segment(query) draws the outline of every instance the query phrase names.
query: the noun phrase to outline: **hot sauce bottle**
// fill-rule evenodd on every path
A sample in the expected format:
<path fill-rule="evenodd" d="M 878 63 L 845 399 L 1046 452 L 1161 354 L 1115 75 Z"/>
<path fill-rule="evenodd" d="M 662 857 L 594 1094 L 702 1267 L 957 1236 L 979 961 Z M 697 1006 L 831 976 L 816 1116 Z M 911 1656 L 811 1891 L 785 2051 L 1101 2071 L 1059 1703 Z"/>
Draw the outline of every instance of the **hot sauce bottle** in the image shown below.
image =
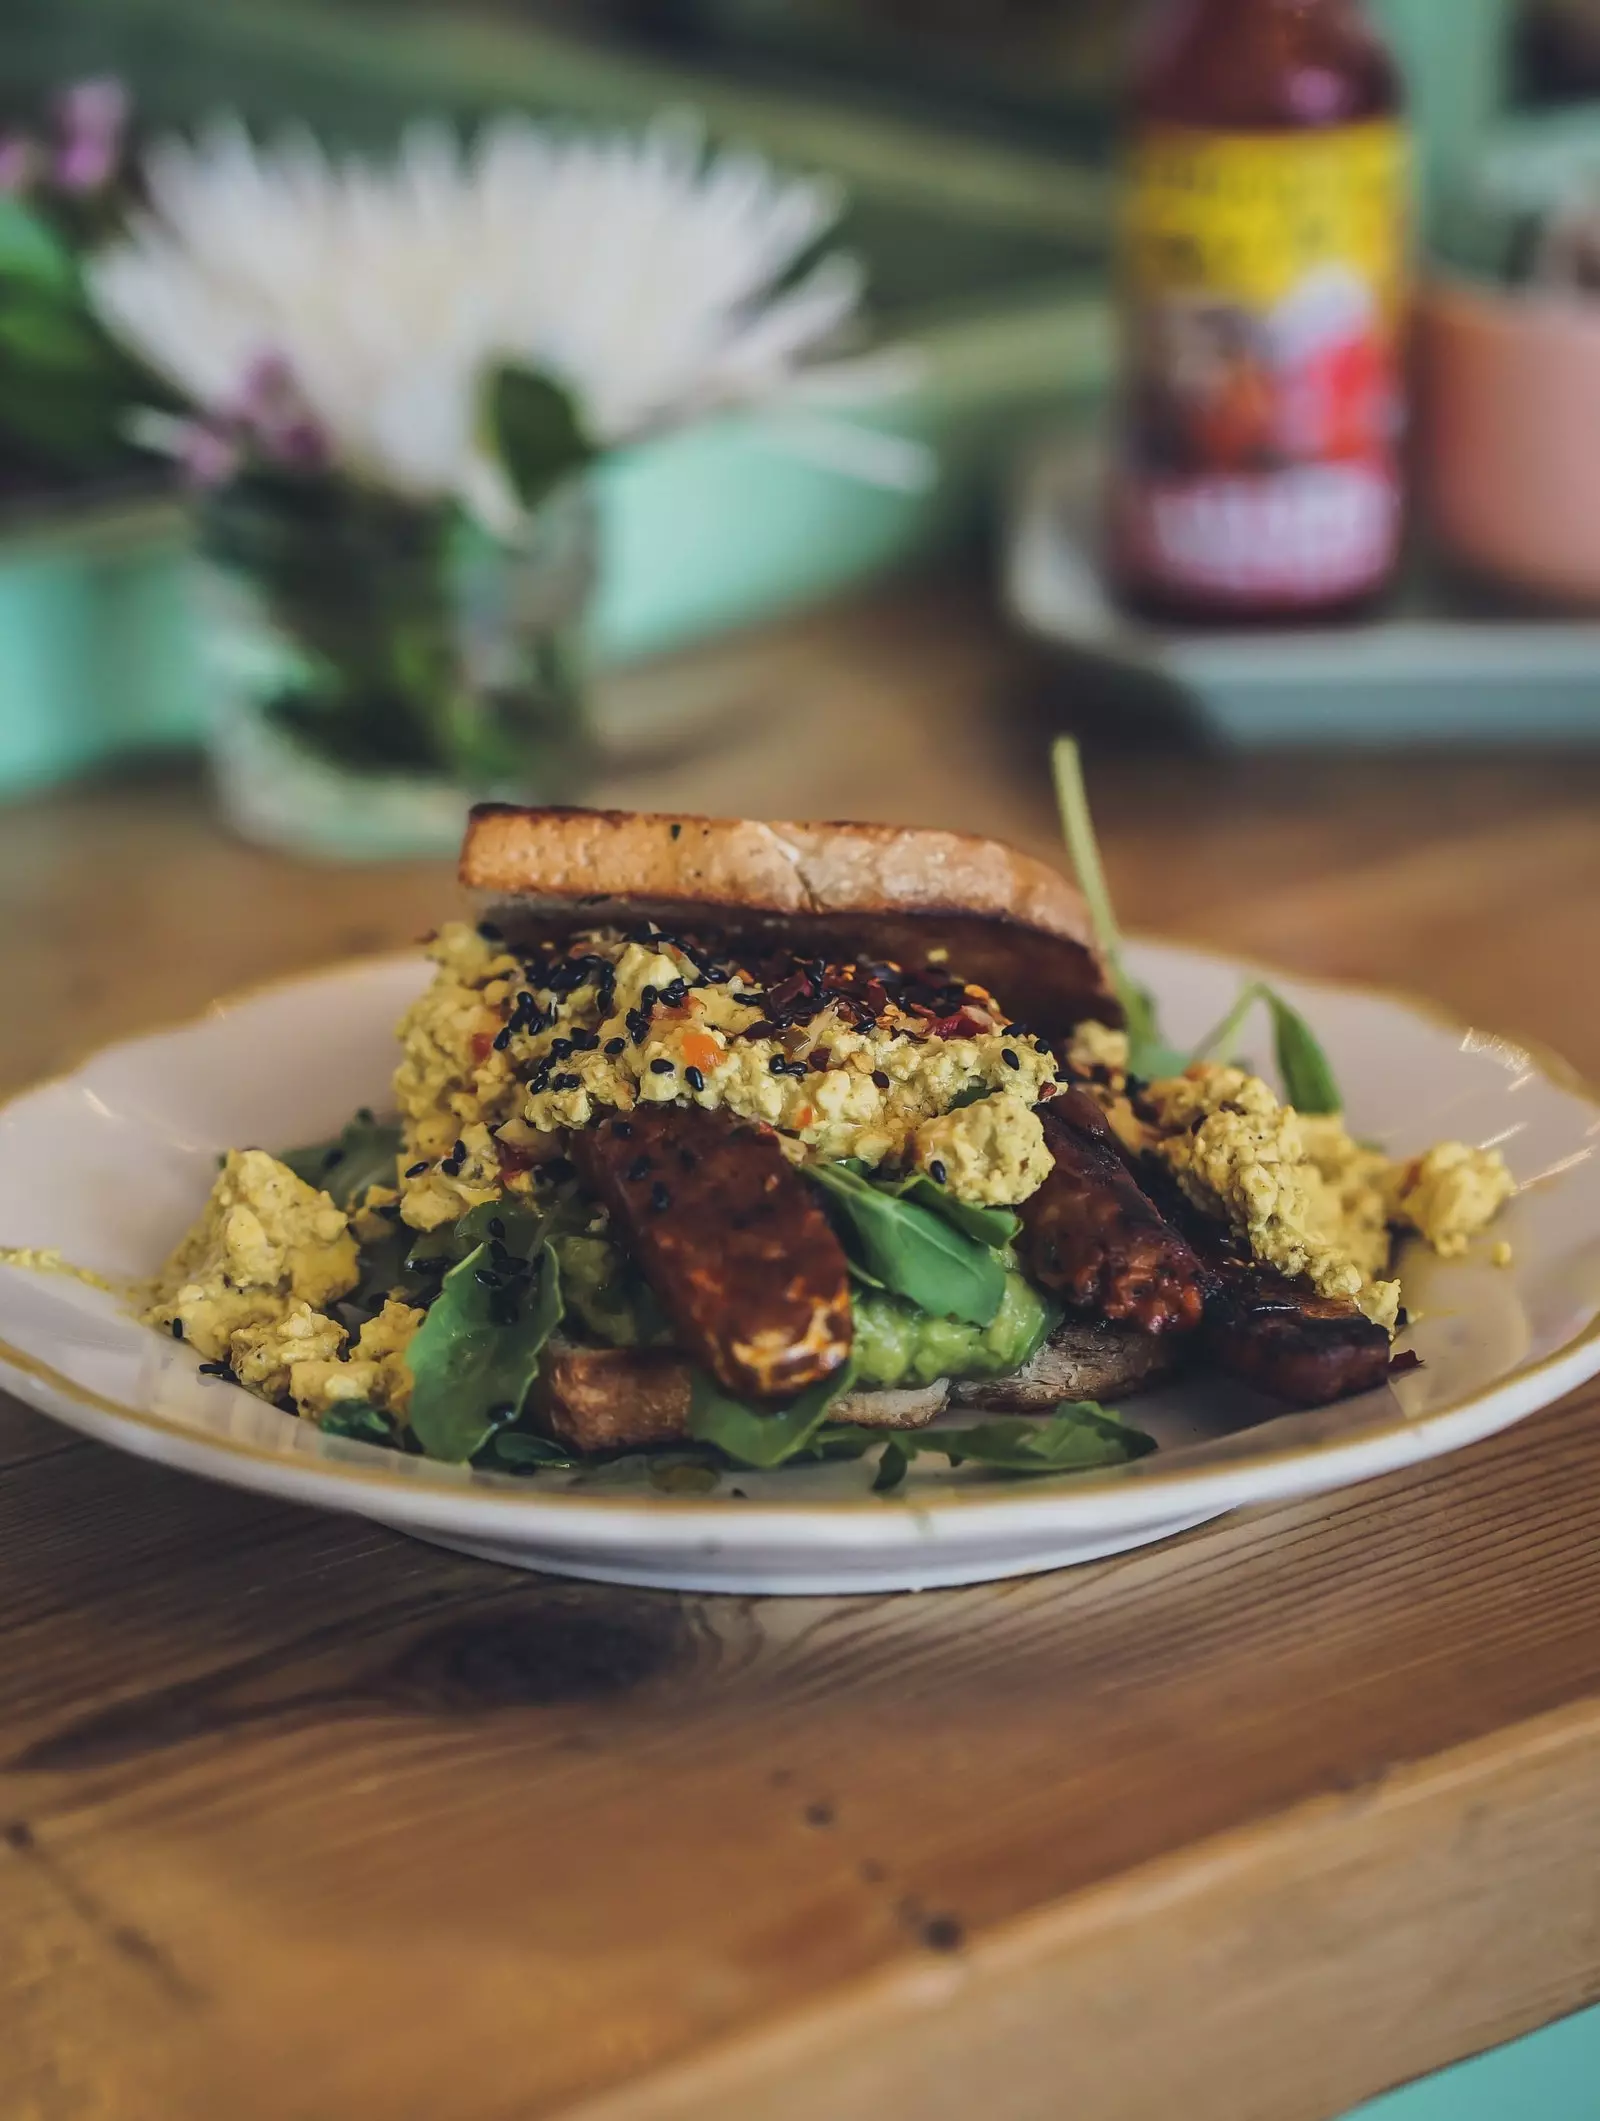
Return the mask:
<path fill-rule="evenodd" d="M 1130 601 L 1161 615 L 1205 620 L 1293 620 L 1361 609 L 1393 579 L 1403 530 L 1403 335 L 1406 298 L 1408 172 L 1399 73 L 1357 0 L 1163 0 L 1136 57 L 1119 248 L 1124 383 L 1110 511 L 1114 568 Z"/>

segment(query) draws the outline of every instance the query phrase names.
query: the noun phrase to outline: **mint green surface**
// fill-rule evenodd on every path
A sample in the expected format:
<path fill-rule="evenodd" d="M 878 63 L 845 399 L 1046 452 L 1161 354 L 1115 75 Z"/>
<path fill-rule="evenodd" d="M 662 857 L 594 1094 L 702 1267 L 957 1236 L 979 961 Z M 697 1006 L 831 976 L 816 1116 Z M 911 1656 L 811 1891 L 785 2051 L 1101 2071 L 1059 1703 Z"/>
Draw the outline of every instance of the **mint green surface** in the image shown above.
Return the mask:
<path fill-rule="evenodd" d="M 916 388 L 871 412 L 870 424 L 927 444 L 937 473 L 926 492 L 883 491 L 791 453 L 756 417 L 719 419 L 610 461 L 599 479 L 603 576 L 592 628 L 599 663 L 635 658 L 811 603 L 848 585 L 976 535 L 993 512 L 999 468 L 1026 429 L 1104 385 L 1111 355 L 1108 319 L 1098 299 L 1068 296 L 1015 303 L 1003 314 L 943 325 L 920 342 Z M 204 723 L 204 685 L 185 581 L 183 516 L 176 507 L 94 513 L 0 540 L 0 798 L 45 785 L 113 756 L 196 740 Z"/>
<path fill-rule="evenodd" d="M 1600 2121 L 1600 2007 L 1579 2014 L 1508 2045 L 1361 2106 L 1345 2121 Z"/>

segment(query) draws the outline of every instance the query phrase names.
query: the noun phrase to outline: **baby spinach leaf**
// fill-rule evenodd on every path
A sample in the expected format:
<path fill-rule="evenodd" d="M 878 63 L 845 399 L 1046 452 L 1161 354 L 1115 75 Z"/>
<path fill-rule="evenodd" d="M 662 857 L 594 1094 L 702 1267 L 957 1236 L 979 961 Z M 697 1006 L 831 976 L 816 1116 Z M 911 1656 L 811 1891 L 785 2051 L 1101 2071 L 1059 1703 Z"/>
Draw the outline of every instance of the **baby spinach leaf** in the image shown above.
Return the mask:
<path fill-rule="evenodd" d="M 887 1492 L 901 1485 L 916 1455 L 927 1453 L 945 1456 L 953 1466 L 970 1463 L 995 1471 L 1034 1475 L 1094 1470 L 1129 1462 L 1157 1450 L 1155 1440 L 1123 1422 L 1096 1402 L 1064 1402 L 1050 1418 L 1006 1417 L 965 1429 L 940 1429 L 894 1434 L 886 1442 L 873 1485 L 876 1492 Z"/>
<path fill-rule="evenodd" d="M 478 1456 L 478 1462 L 488 1469 L 519 1472 L 552 1469 L 571 1469 L 583 1463 L 571 1450 L 551 1439 L 521 1430 L 498 1430 L 491 1437 Z"/>
<path fill-rule="evenodd" d="M 693 1376 L 688 1424 L 692 1437 L 715 1445 L 738 1464 L 758 1469 L 773 1468 L 811 1447 L 824 1425 L 830 1404 L 851 1385 L 854 1366 L 847 1361 L 843 1368 L 803 1393 L 785 1411 L 769 1412 L 755 1409 L 729 1396 L 709 1377 L 697 1370 Z"/>
<path fill-rule="evenodd" d="M 559 1323 L 563 1312 L 559 1267 L 553 1251 L 541 1247 L 533 1280 L 510 1323 L 496 1322 L 504 1298 L 477 1278 L 488 1265 L 488 1247 L 480 1247 L 452 1268 L 405 1354 L 414 1381 L 410 1428 L 428 1456 L 456 1464 L 472 1458 L 495 1432 L 517 1418 L 537 1370 L 540 1353 Z"/>
<path fill-rule="evenodd" d="M 1122 962 L 1121 940 L 1092 822 L 1078 746 L 1072 738 L 1060 738 L 1053 747 L 1052 762 L 1063 832 L 1074 871 L 1087 904 L 1095 939 L 1108 964 L 1115 992 L 1123 1010 L 1129 1041 L 1129 1072 L 1148 1079 L 1157 1079 L 1180 1072 L 1186 1059 L 1162 1037 L 1154 996 L 1134 981 Z"/>
<path fill-rule="evenodd" d="M 278 1158 L 308 1184 L 328 1193 L 337 1206 L 350 1211 L 373 1185 L 394 1186 L 401 1131 L 397 1123 L 379 1122 L 364 1110 L 332 1140 L 282 1152 Z"/>
<path fill-rule="evenodd" d="M 954 1317 L 985 1328 L 994 1321 L 1005 1292 L 1006 1268 L 995 1252 L 952 1226 L 941 1214 L 887 1192 L 837 1164 L 807 1165 L 805 1174 L 827 1195 L 848 1234 L 847 1250 L 854 1250 L 865 1269 L 887 1288 L 935 1316 Z"/>
<path fill-rule="evenodd" d="M 1000 1248 L 1014 1241 L 1021 1228 L 1020 1218 L 1009 1209 L 985 1207 L 960 1200 L 948 1187 L 940 1185 L 926 1174 L 919 1173 L 887 1185 L 879 1181 L 880 1188 L 938 1214 L 969 1238 L 989 1248 Z"/>
<path fill-rule="evenodd" d="M 318 1425 L 323 1434 L 389 1445 L 394 1443 L 394 1429 L 388 1417 L 366 1402 L 345 1401 L 338 1403 L 320 1418 Z"/>
<path fill-rule="evenodd" d="M 1252 1011 L 1259 1003 L 1267 1006 L 1273 1026 L 1276 1065 L 1285 1102 L 1307 1116 L 1337 1114 L 1344 1106 L 1327 1056 L 1304 1017 L 1268 984 L 1257 980 L 1246 985 L 1225 1018 L 1200 1043 L 1189 1058 L 1196 1061 L 1226 1054 Z"/>

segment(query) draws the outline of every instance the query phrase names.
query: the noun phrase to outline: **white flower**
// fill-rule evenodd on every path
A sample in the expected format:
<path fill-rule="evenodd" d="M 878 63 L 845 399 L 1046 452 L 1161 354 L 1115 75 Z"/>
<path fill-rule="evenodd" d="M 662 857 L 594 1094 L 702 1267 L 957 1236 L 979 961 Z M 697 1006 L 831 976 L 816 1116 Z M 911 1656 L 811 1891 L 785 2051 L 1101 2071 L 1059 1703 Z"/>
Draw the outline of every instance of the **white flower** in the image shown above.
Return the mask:
<path fill-rule="evenodd" d="M 265 362 L 288 377 L 331 462 L 352 475 L 419 499 L 458 499 L 501 528 L 512 509 L 508 485 L 481 438 L 480 393 L 487 371 L 507 361 L 545 372 L 572 392 L 591 440 L 606 448 L 723 405 L 792 401 L 801 445 L 828 454 L 813 432 L 825 402 L 870 388 L 869 363 L 804 366 L 852 317 L 862 284 L 855 262 L 837 254 L 798 268 L 838 216 L 839 196 L 827 182 L 782 177 L 752 153 L 707 154 L 694 124 L 664 120 L 641 136 L 578 136 L 512 116 L 489 123 L 469 146 L 433 124 L 411 129 L 392 164 L 332 160 L 306 135 L 258 149 L 237 122 L 218 122 L 195 143 L 165 142 L 145 162 L 149 208 L 90 270 L 91 295 L 103 321 L 210 421 L 238 420 Z M 863 471 L 904 482 L 892 436 Z"/>

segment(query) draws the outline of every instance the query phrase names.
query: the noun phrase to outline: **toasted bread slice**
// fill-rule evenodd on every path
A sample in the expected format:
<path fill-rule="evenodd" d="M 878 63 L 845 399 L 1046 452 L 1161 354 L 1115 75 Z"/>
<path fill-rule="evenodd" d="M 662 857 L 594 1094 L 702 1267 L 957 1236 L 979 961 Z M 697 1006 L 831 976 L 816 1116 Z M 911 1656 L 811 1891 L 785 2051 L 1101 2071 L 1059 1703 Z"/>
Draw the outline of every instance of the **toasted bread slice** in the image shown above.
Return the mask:
<path fill-rule="evenodd" d="M 1171 1368 L 1175 1350 L 1169 1342 L 1122 1328 L 1068 1322 L 1014 1377 L 953 1385 L 941 1379 L 929 1387 L 854 1391 L 839 1398 L 829 1419 L 888 1430 L 925 1428 L 948 1406 L 1025 1413 L 1044 1413 L 1064 1399 L 1111 1399 L 1137 1389 Z M 669 1445 L 687 1438 L 691 1372 L 686 1361 L 672 1349 L 589 1349 L 556 1338 L 545 1353 L 534 1389 L 535 1415 L 550 1435 L 578 1452 L 593 1453 Z"/>
<path fill-rule="evenodd" d="M 1007 1378 L 957 1382 L 951 1389 L 951 1406 L 1017 1413 L 1045 1413 L 1066 1399 L 1112 1400 L 1154 1383 L 1173 1368 L 1182 1344 L 1169 1336 L 1156 1336 L 1118 1325 L 1070 1320 L 1063 1323 L 1023 1369 Z"/>
<path fill-rule="evenodd" d="M 561 934 L 574 926 L 654 920 L 668 931 L 715 931 L 752 946 L 779 940 L 847 962 L 866 956 L 920 969 L 930 962 L 989 988 L 1013 1017 L 1055 1037 L 1086 1016 L 1121 1021 L 1082 895 L 1058 870 L 1000 843 L 958 833 L 866 823 L 765 822 L 566 808 L 523 809 L 490 803 L 472 811 L 459 874 L 489 916 L 517 939 Z"/>

